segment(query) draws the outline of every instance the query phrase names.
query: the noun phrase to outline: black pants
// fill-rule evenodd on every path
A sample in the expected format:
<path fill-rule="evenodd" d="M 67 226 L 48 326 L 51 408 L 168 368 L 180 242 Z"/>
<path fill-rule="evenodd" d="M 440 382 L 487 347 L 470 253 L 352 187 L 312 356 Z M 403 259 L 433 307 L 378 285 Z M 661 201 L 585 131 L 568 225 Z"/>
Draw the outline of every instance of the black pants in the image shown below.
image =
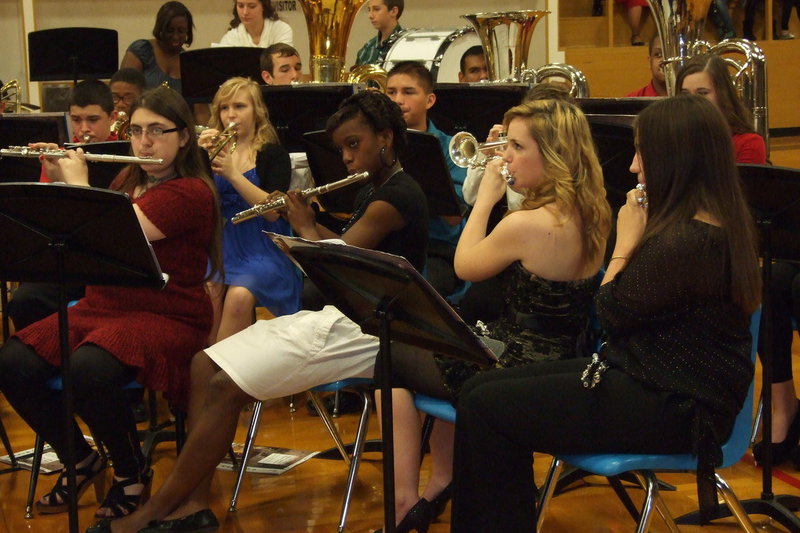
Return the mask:
<path fill-rule="evenodd" d="M 18 288 L 14 291 L 11 299 L 8 303 L 8 314 L 17 332 L 30 325 L 58 311 L 59 284 L 25 282 L 20 284 Z M 67 289 L 67 301 L 77 300 L 84 297 L 85 287 L 69 285 Z"/>
<path fill-rule="evenodd" d="M 646 388 L 622 372 L 614 369 L 607 371 L 595 389 L 584 389 L 579 377 L 589 359 L 575 359 L 525 366 L 480 374 L 466 383 L 459 398 L 456 426 L 456 441 L 454 461 L 454 492 L 452 532 L 522 532 L 535 530 L 535 492 L 532 451 L 567 453 L 610 452 L 629 453 L 684 453 L 690 450 L 690 417 L 679 414 L 669 395 Z"/>
<path fill-rule="evenodd" d="M 130 401 L 122 388 L 135 377 L 136 369 L 123 364 L 108 352 L 94 345 L 84 345 L 74 351 L 70 360 L 70 367 L 74 385 L 75 411 L 89 426 L 94 434 L 107 448 L 114 462 L 116 476 L 135 477 L 143 470 L 145 462 L 141 451 Z M 61 370 L 46 362 L 30 347 L 15 339 L 11 339 L 0 348 L 0 389 L 14 408 L 36 433 L 52 446 L 60 458 L 64 460 L 68 439 L 74 439 L 77 461 L 88 456 L 91 451 L 77 424 L 73 422 L 70 434 L 66 436 L 63 413 L 62 392 L 48 388 L 45 383 Z"/>
<path fill-rule="evenodd" d="M 780 383 L 792 380 L 792 348 L 793 334 L 792 321 L 793 317 L 800 325 L 800 265 L 794 263 L 778 262 L 772 265 L 772 279 L 770 289 L 770 306 L 762 315 L 759 343 L 759 356 L 763 354 L 767 343 L 771 340 L 773 375 L 772 383 Z M 768 314 L 771 321 L 772 333 L 771 339 L 766 338 L 765 323 Z"/>

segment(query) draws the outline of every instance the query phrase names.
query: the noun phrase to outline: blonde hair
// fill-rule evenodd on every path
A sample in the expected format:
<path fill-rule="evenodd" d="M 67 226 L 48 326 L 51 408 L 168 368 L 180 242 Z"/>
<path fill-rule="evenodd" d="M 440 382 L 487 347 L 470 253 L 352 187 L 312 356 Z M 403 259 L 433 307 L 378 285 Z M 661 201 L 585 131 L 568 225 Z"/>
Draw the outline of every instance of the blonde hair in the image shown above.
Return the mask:
<path fill-rule="evenodd" d="M 587 119 L 580 109 L 565 101 L 550 99 L 529 101 L 511 109 L 504 115 L 504 126 L 506 130 L 513 119 L 523 119 L 531 136 L 537 143 L 543 159 L 545 178 L 540 185 L 527 190 L 520 209 L 533 209 L 554 204 L 560 212 L 568 214 L 577 209 L 583 225 L 583 249 L 586 258 L 590 260 L 604 253 L 606 241 L 610 231 L 611 211 L 607 201 L 601 169 Z"/>
<path fill-rule="evenodd" d="M 214 96 L 212 103 L 212 115 L 208 125 L 220 131 L 224 130 L 227 125 L 223 125 L 220 119 L 220 107 L 221 103 L 229 100 L 235 96 L 237 92 L 242 91 L 248 95 L 253 105 L 254 115 L 254 135 L 250 149 L 252 156 L 268 143 L 279 144 L 279 139 L 276 131 L 269 119 L 269 112 L 263 100 L 259 85 L 250 79 L 242 77 L 235 77 L 229 79 L 222 84 Z"/>

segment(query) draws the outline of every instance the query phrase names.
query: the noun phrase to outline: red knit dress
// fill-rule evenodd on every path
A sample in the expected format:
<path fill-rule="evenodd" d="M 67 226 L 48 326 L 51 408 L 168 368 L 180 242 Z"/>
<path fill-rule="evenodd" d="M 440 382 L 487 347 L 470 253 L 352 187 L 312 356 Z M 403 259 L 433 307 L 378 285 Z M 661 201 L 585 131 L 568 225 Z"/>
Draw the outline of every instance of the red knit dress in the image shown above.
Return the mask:
<path fill-rule="evenodd" d="M 85 297 L 68 310 L 70 339 L 72 350 L 88 342 L 109 351 L 125 364 L 140 369 L 136 379 L 146 387 L 163 391 L 171 403 L 183 407 L 187 404 L 189 385 L 189 364 L 193 355 L 205 347 L 212 322 L 211 302 L 205 291 L 204 282 L 208 261 L 207 246 L 212 237 L 213 221 L 213 194 L 201 179 L 175 178 L 150 189 L 140 198 L 132 200 L 166 237 L 151 244 L 163 272 L 170 276 L 164 289 L 88 286 Z M 17 338 L 34 349 L 43 359 L 54 365 L 60 365 L 57 315 L 52 315 L 16 333 Z M 119 178 L 110 187 L 116 190 Z"/>

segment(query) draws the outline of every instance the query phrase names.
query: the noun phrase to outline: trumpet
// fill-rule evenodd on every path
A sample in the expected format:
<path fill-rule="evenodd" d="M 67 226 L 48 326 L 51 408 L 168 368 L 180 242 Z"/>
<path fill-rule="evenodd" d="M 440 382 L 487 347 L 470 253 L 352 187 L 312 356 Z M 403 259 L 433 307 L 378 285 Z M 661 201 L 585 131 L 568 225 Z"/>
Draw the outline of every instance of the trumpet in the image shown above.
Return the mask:
<path fill-rule="evenodd" d="M 209 151 L 209 160 L 212 160 L 231 142 L 230 154 L 236 150 L 237 144 L 238 125 L 234 122 L 230 122 L 224 130 L 212 139 L 212 145 Z"/>
<path fill-rule="evenodd" d="M 0 158 L 8 157 L 36 158 L 43 156 L 50 158 L 62 158 L 67 156 L 66 151 L 62 149 L 54 150 L 49 150 L 35 149 L 25 146 L 11 146 L 6 149 L 0 149 Z M 160 158 L 153 158 L 105 154 L 100 154 L 84 153 L 85 159 L 92 162 L 119 163 L 144 164 L 162 164 L 164 160 Z"/>
<path fill-rule="evenodd" d="M 315 188 L 310 188 L 300 191 L 301 198 L 306 199 L 310 198 L 359 182 L 369 179 L 369 172 L 364 171 L 350 175 L 340 180 Z M 231 220 L 234 225 L 269 212 L 281 209 L 286 206 L 286 198 L 282 196 L 271 202 L 256 205 L 251 208 L 236 214 Z"/>
<path fill-rule="evenodd" d="M 452 161 L 458 166 L 462 168 L 484 168 L 488 162 L 497 156 L 487 156 L 484 152 L 488 150 L 505 148 L 508 142 L 506 139 L 501 138 L 501 140 L 492 142 L 479 143 L 473 135 L 468 132 L 457 132 L 451 139 L 448 147 L 448 151 Z"/>

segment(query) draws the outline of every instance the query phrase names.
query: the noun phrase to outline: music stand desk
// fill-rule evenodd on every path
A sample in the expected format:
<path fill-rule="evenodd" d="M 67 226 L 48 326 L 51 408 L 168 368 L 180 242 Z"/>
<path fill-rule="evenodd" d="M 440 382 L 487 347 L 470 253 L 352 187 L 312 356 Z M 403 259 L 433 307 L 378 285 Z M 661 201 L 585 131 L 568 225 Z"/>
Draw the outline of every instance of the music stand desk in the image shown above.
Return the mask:
<path fill-rule="evenodd" d="M 291 257 L 339 310 L 361 327 L 363 333 L 379 336 L 380 348 L 377 358 L 382 374 L 376 377 L 382 393 L 382 426 L 384 489 L 384 531 L 391 533 L 395 530 L 392 405 L 391 398 L 391 342 L 399 342 L 484 366 L 492 365 L 497 359 L 445 301 L 405 258 L 380 252 L 345 245 L 308 241 L 269 233 L 274 242 Z"/>
<path fill-rule="evenodd" d="M 0 279 L 39 282 L 54 282 L 60 284 L 59 305 L 59 330 L 64 396 L 64 422 L 68 435 L 73 418 L 72 380 L 69 370 L 70 347 L 68 336 L 68 317 L 65 285 L 81 284 L 147 287 L 164 287 L 165 280 L 151 247 L 145 236 L 127 195 L 107 190 L 59 184 L 30 184 L 10 183 L 0 185 L 0 233 L 3 237 L 0 256 Z M 75 449 L 72 440 L 68 439 L 66 466 L 68 475 L 69 509 L 69 530 L 73 533 L 78 531 L 77 505 L 75 487 Z"/>
<path fill-rule="evenodd" d="M 238 76 L 249 78 L 261 84 L 261 77 L 260 58 L 263 48 L 240 47 L 213 47 L 182 52 L 180 56 L 181 86 L 182 94 L 188 103 L 210 103 L 220 86 L 230 78 Z"/>

